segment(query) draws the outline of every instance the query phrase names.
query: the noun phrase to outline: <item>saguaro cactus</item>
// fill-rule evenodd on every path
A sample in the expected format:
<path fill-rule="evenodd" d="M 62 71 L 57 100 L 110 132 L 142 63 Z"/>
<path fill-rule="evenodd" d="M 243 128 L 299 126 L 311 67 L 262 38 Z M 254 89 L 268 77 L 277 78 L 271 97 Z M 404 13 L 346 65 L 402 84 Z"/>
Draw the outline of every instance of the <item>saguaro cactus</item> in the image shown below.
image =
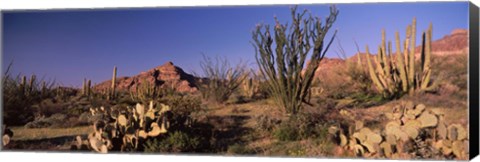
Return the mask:
<path fill-rule="evenodd" d="M 406 38 L 404 44 L 403 53 L 400 44 L 400 39 L 397 31 L 395 35 L 396 53 L 396 61 L 393 61 L 391 42 L 388 43 L 388 50 L 386 46 L 385 35 L 384 29 L 382 32 L 382 42 L 378 49 L 378 54 L 373 59 L 373 65 L 372 63 L 368 46 L 366 46 L 366 50 L 367 56 L 366 56 L 368 68 L 371 80 L 372 80 L 378 90 L 383 93 L 384 97 L 389 98 L 394 97 L 398 97 L 406 93 L 412 94 L 416 91 L 428 91 L 435 87 L 433 86 L 430 79 L 431 71 L 430 59 L 431 57 L 431 43 L 432 25 L 431 23 L 427 31 L 423 32 L 421 56 L 421 70 L 415 70 L 415 50 L 416 20 L 414 17 L 412 24 L 407 27 Z"/>
<path fill-rule="evenodd" d="M 34 92 L 32 91 L 34 91 L 36 87 L 33 87 L 37 85 L 35 83 L 36 77 L 35 75 L 31 75 L 31 77 L 29 81 L 28 89 L 28 93 L 30 94 Z"/>
<path fill-rule="evenodd" d="M 115 98 L 116 92 L 115 93 L 116 83 L 117 68 L 118 67 L 114 66 L 112 79 L 111 90 L 111 96 L 110 94 L 111 98 L 110 96 L 111 99 Z"/>
<path fill-rule="evenodd" d="M 336 19 L 338 12 L 334 5 L 330 9 L 330 15 L 326 18 L 323 24 L 320 18 L 311 16 L 304 18 L 307 11 L 296 13 L 296 7 L 291 10 L 292 20 L 291 25 L 282 25 L 275 17 L 276 23 L 274 29 L 274 38 L 271 37 L 269 25 L 258 25 L 256 29 L 252 32 L 253 38 L 253 42 L 256 52 L 256 60 L 262 73 L 267 78 L 265 78 L 272 96 L 280 106 L 286 110 L 289 114 L 295 114 L 302 108 L 302 103 L 306 103 L 308 92 L 314 78 L 314 74 L 325 55 L 335 36 L 336 31 L 329 43 L 325 44 L 324 39 Z M 305 70 L 303 68 L 307 57 L 311 52 L 310 61 Z M 276 48 L 272 50 L 272 45 L 275 41 Z"/>
<path fill-rule="evenodd" d="M 87 85 L 87 96 L 90 96 L 91 94 L 91 80 L 88 80 Z"/>
<path fill-rule="evenodd" d="M 82 95 L 85 96 L 86 94 L 86 85 L 87 87 L 86 83 L 86 79 L 85 77 L 82 83 Z"/>

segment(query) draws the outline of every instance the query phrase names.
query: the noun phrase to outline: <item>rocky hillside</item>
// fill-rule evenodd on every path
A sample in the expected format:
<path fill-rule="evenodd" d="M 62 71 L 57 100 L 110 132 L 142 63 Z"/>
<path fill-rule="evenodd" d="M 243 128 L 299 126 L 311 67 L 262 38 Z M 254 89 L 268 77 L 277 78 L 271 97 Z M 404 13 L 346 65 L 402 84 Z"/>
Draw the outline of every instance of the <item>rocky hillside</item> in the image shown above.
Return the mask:
<path fill-rule="evenodd" d="M 140 85 L 146 82 L 152 85 L 162 88 L 172 88 L 179 92 L 193 92 L 197 91 L 195 84 L 195 77 L 192 75 L 185 72 L 180 68 L 176 66 L 171 62 L 164 63 L 165 64 L 141 73 L 137 75 L 129 77 L 123 77 L 117 78 L 116 84 L 119 91 L 132 91 L 136 89 Z M 105 91 L 109 89 L 111 85 L 111 80 L 107 80 L 93 87 L 97 91 Z"/>

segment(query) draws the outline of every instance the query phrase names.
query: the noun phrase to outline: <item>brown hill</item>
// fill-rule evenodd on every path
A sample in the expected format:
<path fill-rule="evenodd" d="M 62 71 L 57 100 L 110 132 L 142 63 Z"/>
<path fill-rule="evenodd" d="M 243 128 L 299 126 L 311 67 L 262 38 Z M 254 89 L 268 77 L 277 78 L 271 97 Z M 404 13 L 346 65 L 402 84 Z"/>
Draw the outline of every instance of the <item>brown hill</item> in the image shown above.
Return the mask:
<path fill-rule="evenodd" d="M 468 41 L 468 30 L 466 29 L 457 29 L 452 31 L 450 35 L 446 35 L 442 38 L 432 42 L 432 54 L 437 55 L 446 55 L 463 54 L 468 53 L 469 48 Z M 416 52 L 420 52 L 420 47 L 417 47 Z"/>
<path fill-rule="evenodd" d="M 137 75 L 130 77 L 120 77 L 116 79 L 116 85 L 118 90 L 123 91 L 132 91 L 136 89 L 136 87 L 146 82 L 157 87 L 164 88 L 172 88 L 179 92 L 193 92 L 197 91 L 195 84 L 195 77 L 192 75 L 185 72 L 180 68 L 176 66 L 171 62 L 164 63 L 165 64 L 141 73 Z M 93 87 L 97 91 L 105 91 L 109 89 L 111 85 L 111 80 L 107 80 Z"/>

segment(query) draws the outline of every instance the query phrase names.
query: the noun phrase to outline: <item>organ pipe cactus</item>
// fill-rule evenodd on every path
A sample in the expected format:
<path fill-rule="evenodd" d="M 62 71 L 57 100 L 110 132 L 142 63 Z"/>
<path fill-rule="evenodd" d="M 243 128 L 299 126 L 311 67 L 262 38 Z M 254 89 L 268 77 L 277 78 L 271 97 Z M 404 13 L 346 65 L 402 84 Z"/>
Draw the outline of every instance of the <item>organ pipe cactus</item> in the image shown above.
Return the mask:
<path fill-rule="evenodd" d="M 388 48 L 386 41 L 385 30 L 382 31 L 382 40 L 381 44 L 378 48 L 378 54 L 372 58 L 370 56 L 370 52 L 368 46 L 366 46 L 366 51 L 367 55 L 366 57 L 369 74 L 371 79 L 378 91 L 382 92 L 385 98 L 398 97 L 407 93 L 411 94 L 417 91 L 429 91 L 435 88 L 435 84 L 432 84 L 431 79 L 431 67 L 430 63 L 431 55 L 431 47 L 432 23 L 427 30 L 428 31 L 423 32 L 421 52 L 420 53 L 420 69 L 415 69 L 415 58 L 416 20 L 414 17 L 412 24 L 407 27 L 406 40 L 403 42 L 404 46 L 402 49 L 398 31 L 395 34 L 395 40 L 396 52 L 395 57 L 392 51 L 391 42 L 388 42 Z"/>

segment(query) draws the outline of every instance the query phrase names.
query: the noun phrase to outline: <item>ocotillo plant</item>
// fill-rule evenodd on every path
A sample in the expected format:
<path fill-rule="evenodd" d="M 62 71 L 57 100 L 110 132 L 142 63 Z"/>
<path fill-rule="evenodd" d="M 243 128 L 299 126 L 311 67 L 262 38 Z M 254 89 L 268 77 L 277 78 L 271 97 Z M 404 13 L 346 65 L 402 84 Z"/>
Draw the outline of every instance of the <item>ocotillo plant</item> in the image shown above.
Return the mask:
<path fill-rule="evenodd" d="M 271 37 L 269 25 L 258 25 L 253 32 L 253 43 L 256 53 L 256 60 L 260 69 L 268 83 L 271 94 L 278 104 L 290 114 L 295 114 L 302 108 L 302 103 L 306 103 L 306 97 L 314 77 L 314 74 L 329 48 L 335 36 L 336 31 L 330 41 L 325 44 L 324 39 L 335 21 L 339 12 L 335 6 L 331 6 L 329 15 L 324 23 L 317 17 L 310 16 L 305 19 L 306 10 L 298 14 L 295 7 L 291 9 L 292 21 L 290 25 L 286 24 L 282 24 L 275 18 L 276 23 L 274 29 L 274 38 Z M 304 72 L 303 69 L 307 56 L 311 52 L 309 63 Z M 275 49 L 271 49 L 274 42 L 276 45 Z"/>
<path fill-rule="evenodd" d="M 375 66 L 372 64 L 368 47 L 366 47 L 368 68 L 371 79 L 379 91 L 382 92 L 385 98 L 393 98 L 398 97 L 406 93 L 410 93 L 411 94 L 416 91 L 428 91 L 436 87 L 430 82 L 431 70 L 430 60 L 431 56 L 431 45 L 432 25 L 431 23 L 427 31 L 423 32 L 421 54 L 421 70 L 415 70 L 415 50 L 416 20 L 414 17 L 412 24 L 407 27 L 406 38 L 404 44 L 403 53 L 401 50 L 399 35 L 397 31 L 395 37 L 396 47 L 396 61 L 393 61 L 391 42 L 388 43 L 388 50 L 387 50 L 385 38 L 385 31 L 382 31 L 382 42 L 378 49 L 378 54 L 373 58 Z"/>
<path fill-rule="evenodd" d="M 199 89 L 202 94 L 202 96 L 205 100 L 212 101 L 218 103 L 223 103 L 228 100 L 231 95 L 237 90 L 242 83 L 245 78 L 244 72 L 245 66 L 242 62 L 238 63 L 235 67 L 231 66 L 227 59 L 218 57 L 214 61 L 210 57 L 204 56 L 204 59 L 200 63 L 200 65 L 204 75 L 205 76 L 200 78 L 205 78 L 202 83 L 200 83 Z"/>

